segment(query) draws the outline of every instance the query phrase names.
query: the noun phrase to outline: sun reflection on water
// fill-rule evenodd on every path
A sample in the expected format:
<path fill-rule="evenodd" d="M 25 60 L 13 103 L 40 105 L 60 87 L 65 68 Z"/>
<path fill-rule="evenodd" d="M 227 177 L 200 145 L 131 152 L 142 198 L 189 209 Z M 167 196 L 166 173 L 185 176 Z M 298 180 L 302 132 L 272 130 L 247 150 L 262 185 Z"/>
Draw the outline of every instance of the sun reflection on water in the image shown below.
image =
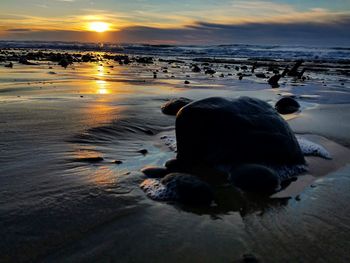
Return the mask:
<path fill-rule="evenodd" d="M 97 85 L 96 93 L 99 94 L 110 94 L 110 90 L 108 89 L 109 85 L 106 81 L 102 80 L 96 80 L 96 87 Z"/>
<path fill-rule="evenodd" d="M 105 75 L 105 67 L 101 65 L 100 64 L 97 68 L 98 73 L 96 74 L 100 77 L 104 77 Z"/>

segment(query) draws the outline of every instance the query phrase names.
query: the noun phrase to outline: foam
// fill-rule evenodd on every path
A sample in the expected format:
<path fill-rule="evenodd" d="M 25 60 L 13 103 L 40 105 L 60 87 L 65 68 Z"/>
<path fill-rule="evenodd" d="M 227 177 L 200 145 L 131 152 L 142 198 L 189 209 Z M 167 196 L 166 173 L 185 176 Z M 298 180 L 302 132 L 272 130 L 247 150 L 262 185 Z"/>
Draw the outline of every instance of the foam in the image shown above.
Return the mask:
<path fill-rule="evenodd" d="M 308 140 L 304 138 L 297 136 L 297 139 L 302 152 L 303 152 L 304 155 L 309 156 L 316 156 L 321 157 L 327 159 L 332 159 L 332 158 L 329 152 L 322 146 Z"/>
<path fill-rule="evenodd" d="M 148 197 L 154 200 L 161 201 L 168 201 L 177 200 L 178 198 L 174 186 L 166 185 L 162 184 L 159 179 L 147 179 L 140 184 L 141 189 L 145 192 Z"/>

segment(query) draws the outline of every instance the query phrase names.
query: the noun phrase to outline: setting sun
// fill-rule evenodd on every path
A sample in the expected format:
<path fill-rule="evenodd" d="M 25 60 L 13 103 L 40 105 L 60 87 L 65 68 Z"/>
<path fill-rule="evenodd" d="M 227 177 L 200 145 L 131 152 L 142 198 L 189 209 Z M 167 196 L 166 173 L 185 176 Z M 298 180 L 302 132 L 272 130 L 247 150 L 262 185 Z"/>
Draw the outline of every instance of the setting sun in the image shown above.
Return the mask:
<path fill-rule="evenodd" d="M 90 22 L 88 28 L 92 31 L 99 32 L 101 33 L 106 31 L 109 30 L 109 24 L 104 22 Z"/>

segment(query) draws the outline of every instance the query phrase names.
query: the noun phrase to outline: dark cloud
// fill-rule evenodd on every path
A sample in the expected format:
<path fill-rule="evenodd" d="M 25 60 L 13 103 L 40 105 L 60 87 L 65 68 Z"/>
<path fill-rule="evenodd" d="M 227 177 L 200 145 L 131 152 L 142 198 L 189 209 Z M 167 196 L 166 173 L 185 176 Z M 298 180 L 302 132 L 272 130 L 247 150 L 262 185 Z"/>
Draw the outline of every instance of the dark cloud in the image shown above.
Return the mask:
<path fill-rule="evenodd" d="M 12 28 L 14 29 L 9 29 L 5 31 L 7 32 L 30 32 L 33 30 L 22 28 Z"/>
<path fill-rule="evenodd" d="M 118 42 L 125 43 L 162 43 L 185 44 L 223 44 L 227 43 L 268 44 L 300 44 L 323 45 L 350 45 L 350 36 L 349 32 L 350 24 L 350 16 L 343 15 L 332 21 L 324 22 L 305 22 L 283 23 L 250 23 L 234 25 L 226 24 L 227 25 L 203 22 L 199 22 L 182 28 L 173 28 L 169 29 L 148 27 L 129 27 L 117 32 L 111 32 L 105 33 L 100 41 Z M 7 38 L 14 37 L 18 39 L 47 40 L 72 41 L 96 41 L 96 33 L 86 32 L 64 31 L 50 31 L 24 32 L 20 34 L 8 34 Z"/>

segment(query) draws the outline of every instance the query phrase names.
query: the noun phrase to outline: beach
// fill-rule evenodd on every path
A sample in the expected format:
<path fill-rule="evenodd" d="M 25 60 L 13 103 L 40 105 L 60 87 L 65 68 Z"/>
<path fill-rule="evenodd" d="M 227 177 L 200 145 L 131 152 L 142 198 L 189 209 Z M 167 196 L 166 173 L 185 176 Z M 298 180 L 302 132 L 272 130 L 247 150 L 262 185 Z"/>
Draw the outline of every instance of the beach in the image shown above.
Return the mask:
<path fill-rule="evenodd" d="M 208 47 L 186 46 L 92 46 L 57 45 L 49 44 L 40 48 L 39 43 L 17 43 L 15 48 L 10 48 L 13 42 L 2 42 L 0 67 L 0 235 L 1 262 L 141 262 L 151 258 L 153 262 L 240 262 L 247 256 L 263 262 L 346 262 L 350 260 L 350 210 L 348 206 L 350 178 L 350 50 L 345 48 L 329 48 L 242 46 L 214 46 Z M 332 161 L 316 157 L 306 157 L 309 170 L 284 190 L 266 199 L 255 201 L 245 199 L 229 186 L 218 187 L 219 197 L 216 205 L 205 208 L 192 207 L 149 199 L 139 186 L 146 177 L 139 171 L 146 166 L 163 166 L 166 161 L 175 157 L 176 153 L 164 143 L 162 136 L 174 136 L 175 117 L 162 114 L 161 106 L 170 99 L 181 97 L 197 100 L 213 96 L 231 98 L 246 96 L 262 99 L 273 106 L 282 96 L 293 96 L 301 105 L 300 111 L 283 116 L 295 133 L 325 147 L 332 157 Z M 291 67 L 301 58 L 306 71 L 300 78 L 290 77 L 280 78 L 279 87 L 271 87 L 267 81 L 274 71 L 282 72 L 287 65 Z M 69 54 L 75 58 L 66 68 L 38 53 Z M 17 58 L 35 53 L 28 61 L 36 65 L 20 64 Z M 82 63 L 81 58 L 88 53 L 91 59 Z M 205 68 L 215 70 L 214 74 L 205 74 Z M 193 65 L 200 67 L 202 72 L 193 72 Z M 259 72 L 266 77 L 256 77 Z M 13 67 L 4 67 L 11 62 Z"/>

